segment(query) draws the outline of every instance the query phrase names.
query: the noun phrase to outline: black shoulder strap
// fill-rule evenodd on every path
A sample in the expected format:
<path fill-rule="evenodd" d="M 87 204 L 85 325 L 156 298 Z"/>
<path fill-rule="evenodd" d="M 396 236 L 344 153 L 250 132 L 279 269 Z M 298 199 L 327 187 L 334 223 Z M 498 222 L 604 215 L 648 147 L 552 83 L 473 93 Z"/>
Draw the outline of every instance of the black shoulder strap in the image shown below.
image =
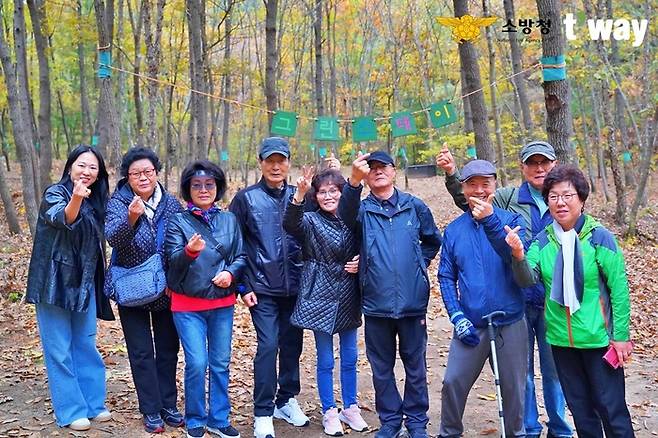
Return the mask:
<path fill-rule="evenodd" d="M 220 253 L 220 254 L 228 263 L 227 255 L 223 247 L 208 231 L 197 219 L 193 217 L 189 217 L 188 221 L 197 232 L 208 242 L 213 245 L 213 249 Z"/>
<path fill-rule="evenodd" d="M 513 198 L 517 191 L 517 189 L 518 188 L 514 187 L 511 192 L 511 193 L 506 202 L 504 209 L 509 211 L 509 207 Z"/>

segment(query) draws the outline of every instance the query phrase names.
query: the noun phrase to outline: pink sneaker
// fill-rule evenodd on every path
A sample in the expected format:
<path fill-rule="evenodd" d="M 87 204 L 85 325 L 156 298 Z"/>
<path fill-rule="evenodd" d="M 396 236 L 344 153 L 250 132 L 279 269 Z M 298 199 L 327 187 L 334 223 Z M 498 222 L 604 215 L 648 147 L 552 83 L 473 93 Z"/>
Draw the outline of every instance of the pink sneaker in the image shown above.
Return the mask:
<path fill-rule="evenodd" d="M 346 424 L 353 430 L 357 432 L 364 432 L 370 428 L 362 417 L 360 413 L 360 408 L 355 404 L 345 409 L 342 410 L 339 415 L 339 420 Z"/>
<path fill-rule="evenodd" d="M 342 436 L 344 433 L 341 422 L 340 422 L 337 408 L 334 407 L 326 411 L 323 415 L 323 422 L 324 433 L 331 436 Z"/>

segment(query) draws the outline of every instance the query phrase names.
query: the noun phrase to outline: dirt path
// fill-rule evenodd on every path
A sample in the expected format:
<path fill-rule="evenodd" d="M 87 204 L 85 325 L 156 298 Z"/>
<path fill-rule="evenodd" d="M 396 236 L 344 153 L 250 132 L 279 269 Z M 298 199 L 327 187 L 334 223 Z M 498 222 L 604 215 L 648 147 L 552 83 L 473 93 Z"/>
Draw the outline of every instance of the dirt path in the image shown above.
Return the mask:
<path fill-rule="evenodd" d="M 0 294 L 0 438 L 11 436 L 112 436 L 135 437 L 150 436 L 143 431 L 119 322 L 100 322 L 98 342 L 107 367 L 108 389 L 108 405 L 115 419 L 85 433 L 75 433 L 55 427 L 45 380 L 41 350 L 35 325 L 33 307 L 11 302 Z M 636 339 L 640 338 L 649 347 L 638 353 L 626 371 L 627 398 L 637 437 L 658 436 L 658 362 L 655 357 L 654 333 L 644 329 L 645 324 L 655 324 L 656 307 L 649 307 L 640 313 L 636 309 L 646 300 L 642 294 L 653 295 L 644 289 L 633 296 L 633 325 Z M 251 362 L 255 349 L 255 337 L 247 311 L 241 306 L 236 314 L 230 390 L 233 408 L 232 419 L 244 437 L 252 437 Z M 428 376 L 430 388 L 430 433 L 436 436 L 439 419 L 441 382 L 447 358 L 447 349 L 451 333 L 450 323 L 442 312 L 442 302 L 434 283 L 428 318 Z M 278 437 L 301 438 L 322 437 L 321 414 L 314 374 L 315 364 L 313 338 L 307 334 L 301 363 L 302 381 L 301 405 L 311 418 L 311 426 L 304 428 L 294 428 L 276 419 L 275 426 Z M 493 382 L 490 370 L 487 366 L 471 392 L 465 415 L 465 436 L 495 435 L 498 424 Z M 410 188 L 430 205 L 441 228 L 459 213 L 446 195 L 440 179 L 412 180 Z M 366 419 L 373 428 L 378 427 L 374 404 L 370 368 L 366 361 L 362 332 L 359 338 L 359 397 Z M 14 276 L 19 277 L 24 270 L 19 263 L 26 263 L 26 254 L 24 250 L 0 259 L 1 270 L 14 269 Z M 641 249 L 637 264 L 645 263 L 649 271 L 656 261 L 658 251 L 655 244 Z M 0 256 L 21 242 L 10 240 L 0 243 Z M 179 366 L 179 398 L 182 398 L 182 351 Z M 164 437 L 184 436 L 182 431 L 168 429 Z M 398 371 L 399 386 L 403 385 L 403 373 Z M 432 277 L 435 278 L 435 267 L 431 267 Z M 21 284 L 22 279 L 16 278 L 16 284 Z M 373 437 L 373 432 L 364 436 Z M 537 379 L 538 390 L 541 385 Z"/>

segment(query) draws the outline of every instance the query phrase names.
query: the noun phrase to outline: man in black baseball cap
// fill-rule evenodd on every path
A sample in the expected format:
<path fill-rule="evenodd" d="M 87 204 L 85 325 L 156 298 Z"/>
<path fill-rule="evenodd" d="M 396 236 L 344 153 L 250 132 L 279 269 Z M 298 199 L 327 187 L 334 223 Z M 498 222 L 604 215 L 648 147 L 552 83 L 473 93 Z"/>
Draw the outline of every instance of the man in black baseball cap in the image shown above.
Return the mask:
<path fill-rule="evenodd" d="M 357 157 L 353 164 L 349 184 L 345 184 L 339 206 L 339 216 L 351 228 L 362 236 L 359 273 L 362 286 L 362 310 L 365 317 L 365 337 L 366 351 L 372 370 L 377 412 L 382 425 L 374 438 L 398 438 L 403 432 L 403 420 L 411 438 L 428 438 L 427 431 L 429 401 L 426 373 L 426 352 L 427 336 L 425 319 L 429 296 L 429 283 L 427 268 L 441 246 L 441 236 L 428 207 L 423 201 L 394 187 L 396 172 L 393 158 L 381 150 Z M 405 368 L 405 390 L 402 398 L 397 389 L 394 368 L 398 351 Z M 346 206 L 359 204 L 364 179 L 370 188 L 370 194 L 362 201 L 359 210 Z"/>

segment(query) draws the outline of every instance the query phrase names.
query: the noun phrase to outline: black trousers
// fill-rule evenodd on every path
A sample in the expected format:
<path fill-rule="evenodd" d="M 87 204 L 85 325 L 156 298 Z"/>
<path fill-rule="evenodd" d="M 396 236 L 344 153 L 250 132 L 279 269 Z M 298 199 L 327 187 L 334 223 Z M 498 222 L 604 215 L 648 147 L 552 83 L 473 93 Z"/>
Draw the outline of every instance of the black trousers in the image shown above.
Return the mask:
<path fill-rule="evenodd" d="M 407 429 L 425 429 L 428 422 L 427 412 L 429 408 L 428 388 L 426 374 L 426 356 L 427 334 L 424 315 L 397 319 L 365 316 L 365 339 L 367 358 L 371 365 L 375 395 L 376 410 L 382 425 L 389 424 L 397 427 L 401 425 L 404 417 Z M 404 395 L 402 399 L 397 388 L 394 370 L 398 349 L 405 371 Z"/>
<path fill-rule="evenodd" d="M 176 371 L 179 347 L 179 340 L 170 309 L 154 312 L 139 308 L 118 306 L 121 323 L 125 338 L 132 375 L 138 398 L 140 412 L 144 414 L 158 413 L 163 407 L 171 408 L 176 406 L 177 397 L 176 378 Z"/>
<path fill-rule="evenodd" d="M 257 335 L 257 351 L 254 361 L 254 416 L 269 416 L 273 415 L 275 401 L 277 407 L 281 407 L 291 398 L 300 393 L 300 384 L 299 361 L 303 344 L 303 333 L 301 329 L 291 325 L 290 320 L 296 301 L 296 296 L 286 297 L 277 297 L 258 294 L 258 304 L 250 309 L 252 319 Z M 277 374 L 277 355 L 278 357 L 278 377 Z"/>
<path fill-rule="evenodd" d="M 609 438 L 627 438 L 634 437 L 630 414 L 625 401 L 625 385 L 623 368 L 613 369 L 602 358 L 608 348 L 585 349 L 569 348 L 552 346 L 553 355 L 559 379 L 569 408 L 572 413 L 579 438 L 603 438 L 602 426 L 605 432 L 605 436 Z"/>

